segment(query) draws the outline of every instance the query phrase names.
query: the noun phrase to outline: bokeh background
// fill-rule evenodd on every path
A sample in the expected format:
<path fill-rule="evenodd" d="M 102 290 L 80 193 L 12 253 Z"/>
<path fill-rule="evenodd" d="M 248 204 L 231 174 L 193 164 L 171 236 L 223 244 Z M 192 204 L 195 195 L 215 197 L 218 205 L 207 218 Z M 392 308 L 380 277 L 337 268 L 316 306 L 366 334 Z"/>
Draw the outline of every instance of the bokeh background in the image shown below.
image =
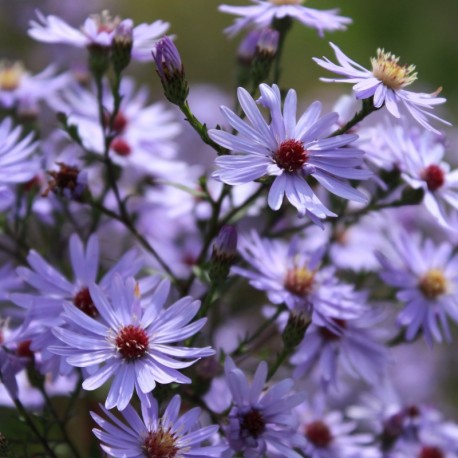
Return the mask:
<path fill-rule="evenodd" d="M 314 56 L 333 56 L 327 41 L 332 40 L 357 62 L 369 65 L 369 58 L 374 55 L 379 46 L 401 57 L 401 63 L 416 64 L 420 80 L 413 86 L 416 90 L 431 91 L 442 85 L 444 95 L 449 102 L 443 112 L 449 119 L 458 120 L 458 0 L 354 0 L 308 0 L 307 6 L 321 8 L 340 8 L 342 14 L 354 20 L 347 32 L 328 34 L 321 40 L 315 31 L 295 24 L 288 38 L 284 59 L 283 83 L 285 87 L 293 87 L 307 98 L 326 97 L 330 99 L 349 87 L 325 85 L 317 80 L 325 72 L 310 60 Z M 82 22 L 88 13 L 94 13 L 104 9 L 124 17 L 131 17 L 137 22 L 150 22 L 159 18 L 171 23 L 170 31 L 176 36 L 190 82 L 208 82 L 220 85 L 229 90 L 234 87 L 234 56 L 241 36 L 229 40 L 221 31 L 232 22 L 232 16 L 216 11 L 220 1 L 214 0 L 0 0 L 0 37 L 2 44 L 2 56 L 11 59 L 23 58 L 32 70 L 39 70 L 52 58 L 62 63 L 71 62 L 75 65 L 83 58 L 83 54 L 66 46 L 45 46 L 28 38 L 25 32 L 29 20 L 34 17 L 34 10 L 39 9 L 48 14 L 57 14 L 75 25 Z M 138 67 L 139 76 L 158 91 L 158 86 L 152 67 Z M 248 4 L 248 0 L 228 0 L 224 3 L 243 5 Z"/>

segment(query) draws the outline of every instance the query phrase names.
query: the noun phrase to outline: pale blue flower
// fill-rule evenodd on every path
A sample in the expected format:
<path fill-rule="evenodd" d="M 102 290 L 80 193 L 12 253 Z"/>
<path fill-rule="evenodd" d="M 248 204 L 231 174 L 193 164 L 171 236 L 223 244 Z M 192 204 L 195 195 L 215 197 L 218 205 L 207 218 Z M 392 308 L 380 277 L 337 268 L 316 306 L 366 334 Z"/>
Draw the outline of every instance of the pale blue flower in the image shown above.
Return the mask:
<path fill-rule="evenodd" d="M 94 434 L 102 443 L 101 447 L 108 456 L 119 458 L 190 458 L 209 457 L 220 458 L 226 447 L 222 445 L 201 445 L 217 433 L 218 426 L 214 425 L 201 427 L 198 420 L 201 413 L 200 408 L 194 408 L 179 416 L 181 404 L 180 395 L 175 395 L 168 404 L 162 416 L 160 415 L 157 401 L 150 396 L 147 402 L 141 402 L 141 418 L 130 404 L 122 411 L 123 421 L 108 411 L 104 407 L 100 406 L 108 420 L 91 411 L 91 416 L 101 429 L 93 429 Z"/>
<path fill-rule="evenodd" d="M 414 66 L 403 66 L 399 64 L 399 58 L 382 49 L 378 49 L 376 58 L 371 58 L 372 70 L 368 70 L 349 58 L 335 45 L 330 43 L 335 53 L 338 64 L 334 64 L 327 58 L 314 58 L 315 62 L 322 67 L 344 77 L 340 79 L 320 78 L 326 82 L 341 82 L 354 84 L 353 89 L 357 99 L 366 99 L 373 97 L 374 107 L 379 108 L 385 105 L 390 114 L 397 118 L 401 117 L 400 108 L 404 107 L 417 122 L 427 129 L 439 133 L 436 129 L 429 124 L 428 117 L 449 125 L 451 124 L 431 113 L 431 109 L 436 105 L 444 103 L 446 99 L 437 96 L 440 90 L 430 94 L 426 93 L 416 93 L 403 89 L 417 79 Z"/>
<path fill-rule="evenodd" d="M 319 10 L 300 5 L 304 0 L 251 0 L 254 5 L 246 6 L 242 6 L 220 5 L 219 11 L 239 16 L 233 25 L 227 28 L 225 32 L 232 36 L 236 34 L 246 27 L 264 28 L 270 26 L 274 20 L 280 20 L 286 18 L 291 18 L 295 19 L 304 25 L 317 30 L 320 36 L 323 36 L 324 32 L 330 32 L 338 30 L 346 30 L 346 26 L 352 22 L 350 18 L 338 15 L 339 9 L 325 10 Z"/>
<path fill-rule="evenodd" d="M 184 341 L 198 332 L 205 325 L 206 317 L 192 322 L 201 304 L 190 297 L 182 298 L 166 309 L 163 308 L 169 292 L 170 283 L 164 279 L 156 288 L 147 305 L 141 304 L 138 285 L 132 277 L 124 281 L 120 275 L 115 274 L 111 283 L 108 297 L 101 288 L 93 283 L 89 287 L 90 294 L 100 315 L 98 320 L 93 319 L 72 305 L 66 304 L 63 316 L 68 326 L 60 326 L 53 329 L 55 336 L 63 342 L 66 346 L 54 346 L 49 350 L 66 358 L 67 363 L 73 366 L 91 369 L 91 375 L 83 381 L 83 389 L 94 390 L 103 385 L 108 379 L 113 378 L 105 404 L 108 409 L 115 407 L 121 410 L 127 406 L 135 390 L 140 397 L 154 389 L 157 382 L 161 384 L 178 383 L 190 383 L 191 379 L 177 370 L 190 366 L 202 357 L 211 356 L 215 352 L 210 348 L 191 348 L 172 344 Z"/>
<path fill-rule="evenodd" d="M 213 141 L 233 152 L 233 154 L 220 156 L 215 161 L 218 168 L 213 176 L 227 184 L 238 185 L 250 182 L 266 176 L 275 176 L 268 197 L 269 208 L 277 210 L 281 207 L 284 194 L 300 214 L 306 214 L 316 222 L 329 216 L 337 216 L 320 201 L 309 183 L 309 175 L 332 193 L 349 200 L 365 203 L 367 199 L 365 195 L 351 186 L 348 180 L 365 180 L 372 174 L 367 170 L 360 169 L 364 152 L 349 145 L 357 139 L 357 135 L 347 134 L 330 137 L 338 117 L 338 113 L 330 113 L 320 118 L 321 103 L 316 101 L 296 120 L 297 99 L 296 92 L 292 89 L 288 91 L 282 111 L 282 99 L 278 86 L 259 85 L 261 94 L 260 104 L 268 109 L 271 117 L 271 123 L 267 123 L 250 94 L 243 88 L 238 88 L 238 99 L 248 121 L 244 121 L 227 107 L 220 107 L 232 128 L 237 131 L 237 135 L 217 129 L 210 130 L 209 134 Z"/>

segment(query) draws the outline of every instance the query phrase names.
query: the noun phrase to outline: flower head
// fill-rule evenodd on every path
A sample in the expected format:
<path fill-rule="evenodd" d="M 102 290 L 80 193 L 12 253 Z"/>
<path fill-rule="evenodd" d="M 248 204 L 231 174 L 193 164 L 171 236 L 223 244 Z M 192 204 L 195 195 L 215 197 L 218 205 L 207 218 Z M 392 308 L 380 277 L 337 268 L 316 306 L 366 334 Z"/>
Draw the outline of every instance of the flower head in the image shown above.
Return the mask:
<path fill-rule="evenodd" d="M 327 31 L 346 30 L 346 26 L 352 22 L 350 18 L 337 15 L 340 11 L 336 9 L 330 10 L 319 10 L 302 6 L 303 0 L 250 0 L 256 5 L 250 6 L 239 6 L 221 5 L 218 9 L 222 12 L 239 16 L 236 20 L 234 24 L 226 29 L 226 33 L 232 36 L 236 34 L 245 28 L 252 26 L 259 28 L 269 27 L 275 19 L 292 18 L 297 20 L 306 26 L 317 30 L 321 37 Z"/>
<path fill-rule="evenodd" d="M 396 257 L 387 257 L 379 252 L 378 257 L 383 269 L 380 274 L 385 282 L 398 289 L 397 298 L 405 305 L 398 317 L 398 324 L 405 328 L 405 336 L 407 340 L 413 340 L 420 331 L 429 345 L 434 340 L 441 342 L 444 334 L 447 341 L 451 341 L 451 335 L 447 319 L 447 315 L 458 323 L 458 302 L 456 293 L 458 286 L 458 255 L 454 255 L 452 245 L 447 242 L 437 245 L 427 238 L 422 244 L 418 237 L 399 230 L 400 234 L 392 234 L 392 242 L 395 248 Z"/>
<path fill-rule="evenodd" d="M 345 199 L 366 202 L 366 196 L 350 186 L 348 179 L 366 179 L 371 175 L 369 171 L 358 168 L 362 163 L 363 152 L 350 145 L 358 136 L 347 134 L 329 137 L 338 117 L 337 113 L 330 113 L 320 118 L 321 102 L 314 102 L 296 122 L 297 95 L 293 89 L 289 90 L 282 110 L 281 94 L 278 86 L 259 85 L 261 94 L 260 103 L 269 110 L 272 120 L 270 124 L 266 122 L 252 97 L 242 88 L 238 88 L 238 99 L 249 122 L 244 121 L 226 107 L 221 108 L 230 125 L 238 131 L 238 135 L 215 129 L 209 131 L 210 137 L 218 144 L 236 153 L 216 158 L 218 168 L 214 174 L 216 178 L 227 184 L 236 185 L 250 182 L 265 176 L 275 176 L 269 193 L 268 204 L 275 211 L 281 207 L 284 195 L 301 214 L 306 214 L 316 222 L 328 216 L 335 216 L 318 198 L 308 182 L 308 177 L 311 176 L 329 191 Z"/>
<path fill-rule="evenodd" d="M 95 370 L 83 383 L 83 389 L 93 390 L 101 386 L 109 377 L 113 379 L 105 404 L 108 409 L 116 407 L 121 410 L 127 406 L 135 390 L 140 397 L 154 389 L 157 382 L 163 384 L 174 383 L 190 383 L 190 379 L 176 370 L 188 367 L 202 357 L 213 355 L 214 351 L 208 347 L 204 348 L 191 348 L 170 345 L 184 340 L 198 332 L 206 322 L 205 317 L 190 323 L 198 311 L 200 303 L 189 297 L 182 298 L 167 309 L 163 309 L 170 287 L 169 282 L 164 280 L 155 290 L 148 305 L 141 306 L 136 282 L 131 278 L 124 282 L 118 274 L 112 280 L 109 297 L 95 284 L 89 285 L 89 292 L 100 314 L 99 320 L 94 319 L 69 304 L 65 306 L 65 312 L 63 316 L 70 328 L 63 326 L 55 328 L 52 332 L 67 346 L 54 346 L 50 350 L 65 357 L 68 364 L 79 367 L 91 367 Z"/>
<path fill-rule="evenodd" d="M 175 395 L 167 406 L 162 416 L 160 416 L 157 400 L 149 396 L 148 402 L 143 401 L 141 405 L 141 418 L 130 404 L 122 412 L 125 422 L 121 421 L 101 405 L 101 408 L 108 420 L 91 411 L 91 416 L 101 429 L 93 429 L 94 434 L 102 443 L 101 448 L 111 457 L 175 458 L 189 458 L 199 456 L 219 458 L 226 447 L 222 446 L 202 446 L 203 442 L 208 440 L 218 431 L 218 426 L 213 425 L 201 427 L 198 421 L 201 412 L 200 408 L 194 408 L 179 416 L 181 400 L 179 395 Z"/>
<path fill-rule="evenodd" d="M 68 73 L 57 75 L 55 66 L 51 65 L 46 68 L 40 73 L 33 75 L 27 70 L 21 62 L 11 62 L 2 60 L 0 63 L 0 106 L 9 109 L 14 108 L 20 116 L 25 117 L 38 116 L 38 101 L 44 101 L 59 90 L 69 85 L 73 81 Z"/>
<path fill-rule="evenodd" d="M 151 24 L 143 24 L 133 27 L 132 21 L 129 19 L 122 20 L 117 16 L 113 18 L 106 10 L 99 14 L 93 15 L 86 19 L 81 28 L 74 28 L 58 17 L 53 15 L 45 16 L 41 13 L 37 11 L 37 20 L 30 21 L 29 35 L 36 40 L 48 43 L 63 43 L 78 47 L 83 47 L 98 46 L 108 48 L 112 47 L 115 39 L 119 34 L 119 26 L 125 26 L 132 30 L 132 46 L 131 55 L 134 60 L 141 61 L 152 61 L 151 50 L 159 37 L 163 35 L 168 28 L 169 24 L 160 20 L 155 21 Z"/>
<path fill-rule="evenodd" d="M 291 363 L 295 366 L 294 377 L 301 377 L 309 373 L 312 368 L 316 367 L 322 385 L 325 390 L 330 386 L 337 386 L 340 378 L 338 375 L 341 368 L 350 376 L 364 379 L 367 383 L 378 384 L 384 374 L 387 362 L 387 352 L 385 347 L 376 340 L 373 329 L 380 319 L 380 315 L 371 310 L 359 318 L 350 320 L 334 319 L 334 325 L 332 329 L 328 327 L 312 325 L 299 345 L 291 359 Z"/>
<path fill-rule="evenodd" d="M 357 99 L 367 99 L 373 97 L 373 104 L 375 108 L 380 108 L 385 105 L 390 114 L 400 119 L 400 107 L 404 107 L 418 123 L 429 130 L 439 133 L 436 129 L 429 124 L 428 117 L 449 125 L 449 123 L 433 114 L 430 111 L 434 106 L 445 102 L 446 98 L 436 97 L 440 90 L 430 94 L 413 92 L 403 89 L 418 79 L 413 65 L 405 66 L 399 64 L 399 58 L 381 49 L 377 49 L 377 57 L 371 59 L 372 70 L 368 70 L 349 58 L 335 45 L 330 43 L 336 55 L 339 65 L 333 63 L 327 58 L 313 58 L 317 64 L 330 71 L 345 77 L 341 79 L 320 78 L 326 82 L 344 82 L 354 84 L 353 89 Z"/>
<path fill-rule="evenodd" d="M 305 455 L 314 458 L 356 458 L 375 458 L 380 456 L 375 448 L 366 445 L 374 440 L 373 436 L 369 434 L 354 434 L 357 426 L 355 422 L 344 419 L 343 414 L 337 411 L 325 411 L 323 401 L 318 397 L 313 407 L 305 403 L 299 406 L 295 410 L 299 420 L 299 432 L 302 433 L 305 440 L 305 445 L 300 449 Z"/>
<path fill-rule="evenodd" d="M 267 365 L 264 361 L 259 364 L 250 386 L 245 375 L 234 363 L 230 357 L 226 357 L 225 366 L 226 379 L 233 398 L 233 404 L 229 414 L 229 423 L 226 434 L 231 448 L 237 452 L 244 452 L 244 456 L 251 457 L 259 457 L 264 455 L 269 448 L 283 453 L 286 458 L 300 458 L 291 445 L 296 441 L 294 430 L 294 420 L 291 414 L 291 408 L 299 404 L 303 399 L 303 393 L 290 394 L 293 383 L 290 379 L 286 379 L 270 387 L 266 392 L 262 393 L 267 377 Z"/>
<path fill-rule="evenodd" d="M 363 298 L 348 285 L 344 284 L 337 280 L 334 267 L 320 267 L 324 251 L 322 246 L 312 251 L 304 248 L 296 238 L 288 245 L 281 241 L 262 239 L 254 232 L 250 236 L 243 238 L 239 244 L 239 249 L 242 256 L 248 264 L 247 268 L 233 267 L 232 272 L 248 278 L 252 286 L 266 292 L 270 300 L 275 304 L 285 303 L 289 309 L 299 313 L 305 313 L 312 318 L 313 323 L 321 325 L 332 325 L 331 318 L 340 319 L 351 319 L 359 316 L 362 309 Z"/>

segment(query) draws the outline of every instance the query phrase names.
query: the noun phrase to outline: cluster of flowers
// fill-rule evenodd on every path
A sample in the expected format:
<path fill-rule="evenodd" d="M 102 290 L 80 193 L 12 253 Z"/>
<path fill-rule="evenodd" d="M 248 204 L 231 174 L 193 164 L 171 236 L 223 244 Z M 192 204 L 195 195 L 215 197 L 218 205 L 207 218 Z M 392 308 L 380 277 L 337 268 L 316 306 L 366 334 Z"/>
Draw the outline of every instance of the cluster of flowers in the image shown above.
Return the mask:
<path fill-rule="evenodd" d="M 56 16 L 38 13 L 27 32 L 34 40 L 83 48 L 88 56 L 87 71 L 59 73 L 53 65 L 34 76 L 19 62 L 0 62 L 0 247 L 2 263 L 0 285 L 0 403 L 17 409 L 33 435 L 31 440 L 18 443 L 0 428 L 0 451 L 15 456 L 83 457 L 101 450 L 108 456 L 159 458 L 209 457 L 368 458 L 458 458 L 458 427 L 433 406 L 398 394 L 397 385 L 410 376 L 426 386 L 428 368 L 415 359 L 416 339 L 430 346 L 453 339 L 449 321 L 458 322 L 458 263 L 456 227 L 458 220 L 458 172 L 444 159 L 449 142 L 436 125 L 450 125 L 433 111 L 445 98 L 405 89 L 417 79 L 414 66 L 402 66 L 396 56 L 380 48 L 367 70 L 331 43 L 337 63 L 325 57 L 313 59 L 322 68 L 341 77 L 322 81 L 353 83 L 353 96 L 342 96 L 331 113 L 322 114 L 322 103 L 316 100 L 298 116 L 297 91 L 280 86 L 280 60 L 286 36 L 294 20 L 320 34 L 344 29 L 352 22 L 337 10 L 318 10 L 303 6 L 301 0 L 253 0 L 250 6 L 221 5 L 219 10 L 238 17 L 226 31 L 229 36 L 249 29 L 239 49 L 237 106 L 229 109 L 226 95 L 213 88 L 190 90 L 180 56 L 164 21 L 138 25 L 106 13 L 91 16 L 77 29 Z M 161 102 L 148 103 L 149 94 L 125 74 L 132 60 L 154 65 L 170 107 Z M 82 414 L 81 424 L 93 429 L 98 446 L 87 445 L 66 427 L 76 401 L 85 402 L 93 390 L 100 405 L 91 404 Z M 375 125 L 364 120 L 377 110 L 389 116 Z M 43 105 L 57 117 L 58 128 L 41 114 Z M 50 421 L 62 433 L 56 440 Z M 408 362 L 419 363 L 418 377 Z M 56 410 L 54 395 L 64 396 Z M 189 123 L 180 122 L 180 111 Z"/>

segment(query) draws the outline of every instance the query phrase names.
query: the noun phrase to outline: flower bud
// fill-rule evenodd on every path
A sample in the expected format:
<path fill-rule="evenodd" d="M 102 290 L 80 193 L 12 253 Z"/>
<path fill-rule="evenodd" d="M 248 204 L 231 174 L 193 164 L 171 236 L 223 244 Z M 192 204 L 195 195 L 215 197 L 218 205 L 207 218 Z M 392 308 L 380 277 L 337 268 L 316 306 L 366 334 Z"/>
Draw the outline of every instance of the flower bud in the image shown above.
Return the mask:
<path fill-rule="evenodd" d="M 234 261 L 237 253 L 237 232 L 234 226 L 226 225 L 220 231 L 214 243 L 209 272 L 210 279 L 214 282 L 218 283 L 224 281 L 228 276 L 230 268 Z"/>
<path fill-rule="evenodd" d="M 237 86 L 246 86 L 251 78 L 251 66 L 255 55 L 256 49 L 260 34 L 262 30 L 256 29 L 251 31 L 250 31 L 242 41 L 239 46 L 237 54 L 238 71 L 237 80 Z"/>
<path fill-rule="evenodd" d="M 188 84 L 185 78 L 184 68 L 178 51 L 174 43 L 169 37 L 165 36 L 157 43 L 152 53 L 156 67 L 156 71 L 160 78 L 166 98 L 172 103 L 178 105 L 182 105 L 188 96 L 189 90 Z"/>
<path fill-rule="evenodd" d="M 262 30 L 259 36 L 254 57 L 252 64 L 252 75 L 254 84 L 257 85 L 267 79 L 278 49 L 279 33 L 275 30 L 269 29 L 268 28 Z"/>
<path fill-rule="evenodd" d="M 88 46 L 89 56 L 89 68 L 91 72 L 97 80 L 100 80 L 107 71 L 110 65 L 110 49 L 111 48 L 94 43 Z"/>
<path fill-rule="evenodd" d="M 311 318 L 307 315 L 302 313 L 297 314 L 292 312 L 289 316 L 287 324 L 282 334 L 282 338 L 285 348 L 290 349 L 294 349 L 303 339 L 306 331 L 311 322 Z"/>
<path fill-rule="evenodd" d="M 119 74 L 129 65 L 131 58 L 131 54 L 133 43 L 133 24 L 131 20 L 124 20 L 116 27 L 112 45 L 112 50 L 111 59 L 115 72 Z"/>

